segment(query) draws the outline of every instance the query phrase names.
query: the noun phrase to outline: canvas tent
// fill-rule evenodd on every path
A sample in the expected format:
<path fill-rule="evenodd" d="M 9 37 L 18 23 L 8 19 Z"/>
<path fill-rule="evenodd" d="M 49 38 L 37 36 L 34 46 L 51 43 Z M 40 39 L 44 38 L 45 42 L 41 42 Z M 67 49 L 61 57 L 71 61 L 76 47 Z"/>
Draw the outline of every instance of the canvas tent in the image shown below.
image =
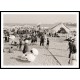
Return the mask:
<path fill-rule="evenodd" d="M 67 33 L 70 33 L 70 29 L 63 24 L 64 23 L 60 23 L 55 26 L 50 29 L 54 32 L 58 32 L 62 27 Z"/>

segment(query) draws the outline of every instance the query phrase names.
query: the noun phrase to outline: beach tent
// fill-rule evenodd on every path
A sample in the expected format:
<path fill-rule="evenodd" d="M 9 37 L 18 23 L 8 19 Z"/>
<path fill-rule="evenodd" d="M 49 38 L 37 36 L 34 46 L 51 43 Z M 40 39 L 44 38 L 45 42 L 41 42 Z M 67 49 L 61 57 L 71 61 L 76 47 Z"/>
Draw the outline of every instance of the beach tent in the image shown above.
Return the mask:
<path fill-rule="evenodd" d="M 70 29 L 63 24 L 64 23 L 60 23 L 55 26 L 50 29 L 54 32 L 58 32 L 62 27 L 68 34 L 70 31 Z"/>

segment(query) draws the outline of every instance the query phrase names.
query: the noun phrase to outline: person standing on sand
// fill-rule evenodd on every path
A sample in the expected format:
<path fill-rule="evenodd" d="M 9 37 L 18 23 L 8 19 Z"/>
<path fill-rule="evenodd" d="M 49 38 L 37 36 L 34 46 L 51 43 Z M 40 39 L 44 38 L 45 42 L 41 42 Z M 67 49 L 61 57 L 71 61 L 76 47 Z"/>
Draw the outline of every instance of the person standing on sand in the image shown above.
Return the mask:
<path fill-rule="evenodd" d="M 69 59 L 71 57 L 72 49 L 72 41 L 70 39 L 68 43 L 69 47 L 68 50 L 69 48 Z"/>
<path fill-rule="evenodd" d="M 72 39 L 71 48 L 71 55 L 68 63 L 74 65 L 75 63 L 73 62 L 76 62 L 76 46 L 74 42 L 74 39 Z"/>
<path fill-rule="evenodd" d="M 41 45 L 44 46 L 44 36 L 42 35 L 40 39 L 40 47 Z"/>
<path fill-rule="evenodd" d="M 5 36 L 5 42 L 7 42 L 7 36 Z"/>
<path fill-rule="evenodd" d="M 25 40 L 24 46 L 23 49 L 23 56 L 25 56 L 25 53 L 28 52 L 29 52 L 28 41 L 29 40 Z"/>
<path fill-rule="evenodd" d="M 22 41 L 23 40 L 19 39 L 19 50 L 21 50 L 22 46 Z"/>

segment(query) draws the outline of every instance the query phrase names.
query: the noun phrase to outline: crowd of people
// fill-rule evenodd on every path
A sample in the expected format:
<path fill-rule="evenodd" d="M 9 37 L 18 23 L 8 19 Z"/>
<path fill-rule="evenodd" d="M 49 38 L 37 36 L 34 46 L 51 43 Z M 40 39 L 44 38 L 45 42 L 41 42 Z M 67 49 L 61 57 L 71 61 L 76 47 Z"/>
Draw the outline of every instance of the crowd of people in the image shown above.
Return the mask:
<path fill-rule="evenodd" d="M 34 55 L 31 54 L 38 54 L 38 50 L 36 49 L 29 50 L 28 43 L 29 45 L 29 40 L 31 45 L 38 43 L 37 42 L 39 38 L 40 44 L 40 46 L 46 46 L 47 50 L 49 47 L 49 45 L 50 41 L 48 36 L 49 36 L 50 36 L 50 32 L 49 35 L 47 35 L 47 32 L 45 30 L 42 32 L 39 30 L 36 31 L 35 29 L 30 30 L 26 29 L 25 30 L 17 29 L 17 30 L 16 32 L 14 28 L 13 31 L 12 29 L 13 34 L 9 34 L 11 33 L 7 30 L 4 31 L 4 36 L 5 34 L 4 38 L 4 42 L 10 42 L 10 39 L 11 41 L 10 45 L 11 43 L 11 47 L 9 49 L 9 53 L 11 53 L 13 49 L 13 44 L 15 47 L 16 45 L 20 52 L 21 50 L 23 54 L 23 57 L 27 58 L 29 60 L 30 61 L 31 60 L 32 61 L 35 59 Z M 74 64 L 75 59 L 76 61 L 75 55 L 76 57 L 76 45 L 74 44 L 75 40 L 76 39 L 71 39 L 71 36 L 68 41 L 69 49 L 68 47 L 69 51 L 69 62 L 67 63 L 72 64 Z M 30 57 L 31 55 L 33 57 L 32 60 L 30 59 L 30 60 L 29 59 Z M 56 35 L 56 34 L 57 33 L 53 34 Z M 17 40 L 14 39 L 17 38 Z M 46 43 L 46 45 L 43 44 Z M 22 48 L 23 45 L 23 50 Z"/>
<path fill-rule="evenodd" d="M 11 53 L 13 51 L 14 46 L 17 46 L 17 48 L 19 51 L 22 51 L 24 57 L 26 53 L 32 53 L 32 52 L 35 52 L 36 49 L 32 49 L 32 51 L 30 51 L 28 46 L 29 46 L 29 43 L 31 45 L 37 44 L 38 39 L 40 41 L 40 46 L 44 46 L 44 43 L 46 43 L 46 45 L 45 46 L 47 46 L 48 49 L 48 46 L 49 46 L 49 38 L 47 37 L 45 30 L 44 32 L 37 31 L 33 29 L 31 30 L 26 29 L 26 30 L 19 29 L 16 32 L 15 29 L 11 30 L 11 32 L 13 32 L 13 34 L 10 34 L 10 31 L 6 30 L 4 31 L 4 35 L 6 35 L 4 36 L 4 41 L 6 43 L 6 42 L 9 42 L 10 45 L 12 46 L 9 48 L 9 53 Z M 36 53 L 33 53 L 36 54 Z M 22 48 L 24 48 L 22 49 Z M 23 47 L 22 46 L 23 46 Z M 5 50 L 4 50 L 5 51 Z"/>

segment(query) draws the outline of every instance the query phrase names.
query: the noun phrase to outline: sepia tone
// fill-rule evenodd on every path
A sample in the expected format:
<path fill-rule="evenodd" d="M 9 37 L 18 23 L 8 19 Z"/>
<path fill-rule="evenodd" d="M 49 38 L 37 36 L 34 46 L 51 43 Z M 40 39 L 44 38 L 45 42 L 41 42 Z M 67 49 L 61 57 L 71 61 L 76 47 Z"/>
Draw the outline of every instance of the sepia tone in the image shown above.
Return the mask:
<path fill-rule="evenodd" d="M 77 31 L 77 18 L 76 14 L 4 14 L 3 19 L 3 53 L 3 64 L 7 66 L 57 66 L 72 66 L 76 65 L 77 61 L 76 56 L 77 52 L 76 48 L 77 43 L 76 39 L 78 38 L 76 37 Z M 71 41 L 71 45 L 74 46 L 76 47 L 73 49 L 73 47 L 70 48 L 69 42 L 70 43 Z M 70 50 L 71 48 L 71 52 L 70 54 Z M 73 59 L 74 56 L 74 61 Z M 75 49 L 75 52 L 74 50 Z"/>

